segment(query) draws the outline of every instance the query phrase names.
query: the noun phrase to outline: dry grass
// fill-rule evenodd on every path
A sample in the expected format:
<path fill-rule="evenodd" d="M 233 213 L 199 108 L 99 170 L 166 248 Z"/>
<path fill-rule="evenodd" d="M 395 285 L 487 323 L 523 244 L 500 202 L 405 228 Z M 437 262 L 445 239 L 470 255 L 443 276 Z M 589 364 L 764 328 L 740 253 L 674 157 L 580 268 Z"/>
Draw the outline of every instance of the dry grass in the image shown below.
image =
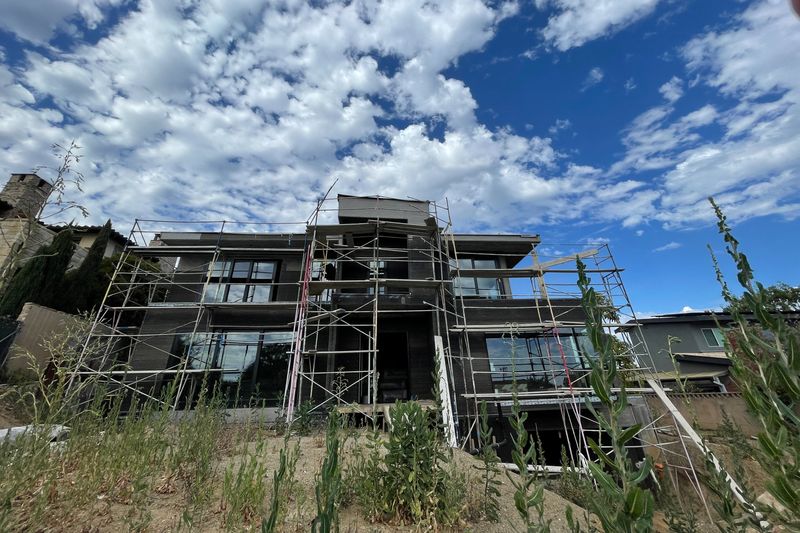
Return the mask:
<path fill-rule="evenodd" d="M 259 530 L 270 505 L 273 473 L 278 467 L 281 448 L 298 443 L 300 452 L 294 476 L 294 486 L 278 524 L 278 531 L 308 531 L 315 514 L 314 483 L 325 453 L 324 439 L 316 434 L 288 439 L 262 424 L 231 424 L 222 422 L 216 412 L 208 412 L 177 423 L 149 410 L 140 417 L 113 421 L 109 419 L 83 421 L 74 426 L 71 437 L 63 446 L 54 448 L 34 437 L 2 445 L 0 471 L 0 495 L 5 501 L 0 527 L 3 531 L 194 531 Z M 513 505 L 513 488 L 504 475 L 499 486 L 503 523 L 480 522 L 481 481 L 475 469 L 476 459 L 457 451 L 452 462 L 466 477 L 463 518 L 456 530 L 489 532 L 520 528 Z M 411 531 L 417 528 L 367 522 L 355 502 L 350 502 L 339 511 L 342 531 Z M 547 514 L 553 521 L 554 531 L 567 531 L 563 515 L 567 502 L 553 493 L 546 493 Z M 366 437 L 362 430 L 344 429 L 348 437 L 342 454 L 345 470 L 356 449 L 365 445 Z"/>

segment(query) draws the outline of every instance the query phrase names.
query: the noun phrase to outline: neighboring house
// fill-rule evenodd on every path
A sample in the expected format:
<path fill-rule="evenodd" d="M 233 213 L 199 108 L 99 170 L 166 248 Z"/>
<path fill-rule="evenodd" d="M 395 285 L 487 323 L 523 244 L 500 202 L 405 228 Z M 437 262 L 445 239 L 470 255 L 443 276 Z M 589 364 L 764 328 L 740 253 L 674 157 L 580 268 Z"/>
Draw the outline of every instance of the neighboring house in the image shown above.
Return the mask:
<path fill-rule="evenodd" d="M 221 387 L 230 408 L 265 407 L 277 416 L 280 408 L 294 409 L 308 400 L 323 409 L 336 404 L 352 413 L 369 413 L 372 406 L 385 408 L 396 400 L 434 401 L 434 382 L 444 385 L 458 436 L 474 435 L 478 403 L 486 399 L 503 449 L 510 443 L 508 421 L 514 377 L 525 409 L 537 412 L 527 422 L 542 441 L 550 461 L 559 462 L 562 445 L 569 445 L 567 434 L 564 404 L 589 416 L 582 399 L 565 399 L 574 388 L 586 391 L 587 359 L 594 353 L 584 331 L 585 318 L 572 280 L 572 298 L 545 294 L 541 276 L 547 265 L 531 262 L 539 235 L 449 233 L 436 207 L 427 201 L 339 195 L 333 222 L 294 225 L 293 231 L 257 232 L 250 227 L 225 222 L 219 231 L 155 231 L 155 240 L 125 249 L 140 261 L 150 257 L 150 270 L 122 269 L 109 293 L 138 295 L 107 302 L 99 317 L 107 324 L 118 324 L 106 352 L 94 358 L 94 368 L 124 365 L 126 370 L 111 371 L 114 379 L 158 397 L 174 384 L 179 395 L 178 407 L 191 407 L 206 379 Z M 569 257 L 553 261 L 554 270 L 564 269 Z M 565 275 L 574 280 L 574 268 Z M 593 425 L 583 419 L 583 429 Z"/>
<path fill-rule="evenodd" d="M 37 175 L 32 174 L 13 174 L 0 192 L 0 279 L 11 275 L 27 260 L 34 256 L 39 248 L 51 243 L 57 232 L 38 221 L 43 208 L 52 190 L 51 184 Z M 69 267 L 77 267 L 86 256 L 86 249 L 77 246 Z"/>
<path fill-rule="evenodd" d="M 52 190 L 51 184 L 34 173 L 12 174 L 0 194 L 0 279 L 13 273 L 9 269 L 17 269 L 28 259 L 34 256 L 39 248 L 51 243 L 56 234 L 68 226 L 62 225 L 46 225 L 39 218 Z M 74 268 L 80 265 L 98 234 L 102 226 L 72 226 L 76 246 L 69 268 Z M 108 243 L 104 256 L 109 257 L 121 251 L 128 239 L 114 230 Z"/>
<path fill-rule="evenodd" d="M 696 392 L 729 391 L 732 386 L 729 375 L 730 361 L 726 355 L 724 346 L 725 340 L 724 328 L 732 322 L 729 314 L 704 311 L 668 314 L 639 319 L 640 328 L 622 326 L 620 330 L 629 332 L 635 342 L 645 342 L 651 356 L 655 371 L 665 385 L 674 389 L 678 386 L 677 379 L 679 375 L 689 391 Z"/>
<path fill-rule="evenodd" d="M 102 225 L 91 226 L 87 225 L 74 225 L 70 227 L 74 235 L 73 239 L 77 247 L 86 250 L 90 249 L 97 238 L 103 227 Z M 112 229 L 106 248 L 104 252 L 104 257 L 111 257 L 122 252 L 128 240 L 127 238 L 117 231 Z M 57 233 L 69 226 L 64 225 L 52 225 L 47 228 Z"/>

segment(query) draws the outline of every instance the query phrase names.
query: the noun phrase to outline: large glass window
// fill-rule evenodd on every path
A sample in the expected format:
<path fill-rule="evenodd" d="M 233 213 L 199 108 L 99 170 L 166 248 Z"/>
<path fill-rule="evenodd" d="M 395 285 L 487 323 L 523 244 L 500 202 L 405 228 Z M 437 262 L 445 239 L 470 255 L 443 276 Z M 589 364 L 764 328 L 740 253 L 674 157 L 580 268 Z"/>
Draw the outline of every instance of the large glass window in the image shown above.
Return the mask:
<path fill-rule="evenodd" d="M 217 260 L 211 267 L 211 278 L 204 295 L 205 302 L 256 303 L 266 303 L 272 300 L 273 292 L 273 285 L 276 281 L 277 263 L 273 261 L 247 260 Z"/>
<path fill-rule="evenodd" d="M 486 277 L 480 277 L 460 276 L 453 279 L 454 290 L 456 295 L 467 297 L 500 298 L 502 294 L 500 280 L 496 278 Z M 497 259 L 458 258 L 458 268 L 463 269 L 495 269 L 499 268 Z M 454 259 L 451 262 L 451 268 L 456 269 L 456 263 Z"/>
<path fill-rule="evenodd" d="M 568 386 L 568 373 L 573 386 L 587 386 L 579 382 L 587 373 L 588 365 L 585 358 L 593 356 L 580 330 L 566 329 L 557 336 L 491 337 L 486 338 L 492 381 L 495 392 L 513 392 L 513 384 L 516 377 L 517 388 L 519 392 L 542 390 Z"/>
<path fill-rule="evenodd" d="M 225 396 L 230 407 L 243 407 L 259 405 L 277 406 L 285 384 L 292 339 L 292 332 L 225 331 L 221 332 L 179 335 L 173 352 L 177 355 L 189 355 L 189 369 L 210 369 L 209 379 L 211 383 L 217 383 L 221 393 Z M 202 379 L 200 375 L 194 375 L 198 379 Z"/>

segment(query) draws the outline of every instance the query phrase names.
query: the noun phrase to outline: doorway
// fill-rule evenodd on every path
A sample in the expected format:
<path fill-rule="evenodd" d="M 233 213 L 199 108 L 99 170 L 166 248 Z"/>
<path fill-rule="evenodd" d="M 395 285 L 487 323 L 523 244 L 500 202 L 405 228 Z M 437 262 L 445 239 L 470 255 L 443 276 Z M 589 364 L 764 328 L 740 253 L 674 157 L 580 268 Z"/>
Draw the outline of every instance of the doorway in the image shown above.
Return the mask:
<path fill-rule="evenodd" d="M 377 346 L 378 350 L 376 367 L 379 374 L 378 381 L 378 403 L 392 403 L 397 400 L 408 400 L 410 396 L 409 379 L 408 346 L 407 334 L 403 332 L 379 332 Z"/>

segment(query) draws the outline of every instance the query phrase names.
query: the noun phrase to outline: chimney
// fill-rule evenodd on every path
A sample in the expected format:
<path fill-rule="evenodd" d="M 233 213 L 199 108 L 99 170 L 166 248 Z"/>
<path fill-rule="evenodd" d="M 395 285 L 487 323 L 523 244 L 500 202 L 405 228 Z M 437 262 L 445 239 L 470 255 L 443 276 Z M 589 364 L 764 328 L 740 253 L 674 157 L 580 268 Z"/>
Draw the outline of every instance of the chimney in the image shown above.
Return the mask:
<path fill-rule="evenodd" d="M 37 218 L 52 190 L 52 185 L 47 181 L 32 173 L 13 173 L 0 194 L 0 218 L 22 217 L 27 218 Z"/>

